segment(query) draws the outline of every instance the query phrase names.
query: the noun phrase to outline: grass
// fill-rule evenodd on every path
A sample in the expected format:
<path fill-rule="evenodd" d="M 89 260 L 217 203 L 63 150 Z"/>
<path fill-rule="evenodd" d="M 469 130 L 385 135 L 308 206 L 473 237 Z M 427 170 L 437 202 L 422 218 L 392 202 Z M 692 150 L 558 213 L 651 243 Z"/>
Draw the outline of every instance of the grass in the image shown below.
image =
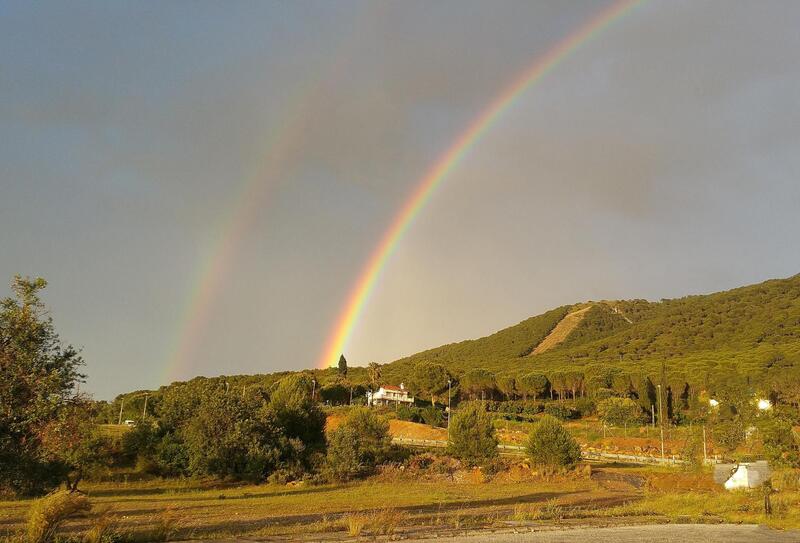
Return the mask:
<path fill-rule="evenodd" d="M 107 541 L 163 541 L 192 538 L 205 539 L 246 536 L 273 537 L 337 532 L 346 537 L 407 536 L 411 533 L 473 529 L 491 526 L 507 526 L 508 521 L 541 524 L 579 523 L 700 522 L 760 523 L 779 528 L 800 528 L 800 491 L 797 484 L 798 472 L 776 472 L 774 479 L 778 491 L 772 495 L 773 515 L 764 516 L 762 492 L 725 492 L 712 483 L 710 471 L 687 472 L 663 467 L 633 467 L 597 465 L 592 479 L 575 475 L 521 478 L 500 477 L 489 483 L 468 477 L 430 481 L 398 472 L 348 484 L 311 486 L 234 485 L 212 480 L 154 480 L 131 483 L 97 483 L 85 485 L 94 512 L 62 522 L 64 530 L 88 543 Z M 0 537 L 21 532 L 35 501 L 0 501 Z"/>
<path fill-rule="evenodd" d="M 126 534 L 126 540 L 151 541 L 188 538 L 216 538 L 249 535 L 260 536 L 333 531 L 358 531 L 358 517 L 364 517 L 364 524 L 360 529 L 371 534 L 389 535 L 406 523 L 448 525 L 452 515 L 470 516 L 495 511 L 512 511 L 514 503 L 549 499 L 553 496 L 588 495 L 597 490 L 590 480 L 544 481 L 528 481 L 498 484 L 463 481 L 382 481 L 378 478 L 366 481 L 337 485 L 305 486 L 256 485 L 236 486 L 213 481 L 159 480 L 131 483 L 102 483 L 86 484 L 84 489 L 96 510 L 109 509 L 115 530 Z M 0 502 L 0 536 L 17 532 L 22 526 L 32 502 L 28 500 Z M 73 532 L 85 533 L 93 529 L 103 531 L 91 517 L 69 520 L 66 527 Z"/>

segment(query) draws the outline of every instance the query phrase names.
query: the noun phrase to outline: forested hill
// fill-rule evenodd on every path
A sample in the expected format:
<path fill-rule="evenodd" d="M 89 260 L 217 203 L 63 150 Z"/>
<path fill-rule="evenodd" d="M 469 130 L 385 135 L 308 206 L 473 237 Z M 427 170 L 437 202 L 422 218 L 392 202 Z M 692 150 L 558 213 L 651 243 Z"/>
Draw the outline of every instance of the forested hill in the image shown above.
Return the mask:
<path fill-rule="evenodd" d="M 420 376 L 413 371 L 422 362 L 443 365 L 459 387 L 470 371 L 479 370 L 500 388 L 500 383 L 523 382 L 522 377 L 540 373 L 547 379 L 549 391 L 567 387 L 567 382 L 584 384 L 606 380 L 605 386 L 627 388 L 625 383 L 611 383 L 613 375 L 634 381 L 667 379 L 673 386 L 701 390 L 720 377 L 739 375 L 756 387 L 775 389 L 777 383 L 795 387 L 800 401 L 800 275 L 718 293 L 651 302 L 645 300 L 585 302 L 557 308 L 485 337 L 442 346 L 421 352 L 381 366 L 378 377 L 362 366 L 366 361 L 356 361 L 344 376 L 335 369 L 311 370 L 322 399 L 334 403 L 348 402 L 350 397 L 361 398 L 370 384 L 405 382 L 415 389 Z M 154 408 L 165 394 L 178 393 L 184 389 L 194 394 L 213 389 L 230 390 L 240 394 L 259 389 L 269 390 L 278 380 L 291 372 L 273 374 L 225 376 L 210 378 L 198 377 L 186 383 L 175 383 L 147 393 Z M 135 418 L 144 411 L 145 390 L 122 395 L 108 407 L 108 420 L 118 420 L 124 399 L 124 418 Z M 547 350 L 536 348 L 547 338 Z M 558 326 L 569 315 L 567 326 Z M 517 387 L 516 392 L 523 393 L 523 387 Z"/>
<path fill-rule="evenodd" d="M 790 278 L 769 281 L 724 292 L 651 302 L 644 300 L 589 302 L 555 309 L 483 338 L 443 346 L 418 353 L 384 366 L 383 377 L 395 380 L 407 378 L 415 364 L 422 361 L 441 363 L 456 376 L 474 368 L 486 369 L 497 375 L 519 375 L 537 371 L 545 373 L 562 370 L 575 370 L 599 364 L 616 366 L 626 371 L 656 372 L 665 360 L 669 372 L 693 381 L 707 379 L 710 374 L 734 370 L 757 377 L 776 365 L 800 366 L 800 274 Z M 590 306 L 579 322 L 560 343 L 539 355 L 532 352 L 567 314 Z"/>

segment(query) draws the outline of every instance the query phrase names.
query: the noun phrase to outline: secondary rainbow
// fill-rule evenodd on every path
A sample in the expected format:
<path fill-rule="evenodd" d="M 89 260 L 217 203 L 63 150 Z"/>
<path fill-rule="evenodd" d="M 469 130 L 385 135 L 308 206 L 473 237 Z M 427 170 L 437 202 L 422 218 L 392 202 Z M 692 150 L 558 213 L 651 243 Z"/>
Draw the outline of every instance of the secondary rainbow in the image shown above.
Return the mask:
<path fill-rule="evenodd" d="M 317 367 L 326 368 L 336 363 L 346 346 L 382 271 L 414 219 L 425 205 L 434 191 L 495 122 L 529 89 L 568 56 L 607 27 L 630 11 L 644 0 L 618 0 L 539 57 L 510 85 L 504 89 L 450 146 L 418 183 L 414 191 L 394 219 L 371 256 L 352 289 L 320 356 Z"/>

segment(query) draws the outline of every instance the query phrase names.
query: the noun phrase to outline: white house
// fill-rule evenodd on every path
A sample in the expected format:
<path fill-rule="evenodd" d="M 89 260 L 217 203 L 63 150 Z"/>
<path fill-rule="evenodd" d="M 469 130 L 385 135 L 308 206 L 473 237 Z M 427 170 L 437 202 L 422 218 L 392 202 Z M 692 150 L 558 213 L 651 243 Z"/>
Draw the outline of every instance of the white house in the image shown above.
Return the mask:
<path fill-rule="evenodd" d="M 368 405 L 385 405 L 414 404 L 414 399 L 405 388 L 402 382 L 399 387 L 392 385 L 383 385 L 375 392 L 367 391 L 367 399 Z"/>

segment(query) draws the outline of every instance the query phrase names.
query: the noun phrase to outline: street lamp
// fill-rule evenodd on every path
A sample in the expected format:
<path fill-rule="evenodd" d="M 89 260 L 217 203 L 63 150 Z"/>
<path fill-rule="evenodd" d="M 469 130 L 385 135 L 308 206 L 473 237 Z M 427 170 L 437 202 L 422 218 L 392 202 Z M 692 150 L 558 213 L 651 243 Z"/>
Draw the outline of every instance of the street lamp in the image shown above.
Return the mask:
<path fill-rule="evenodd" d="M 447 423 L 448 441 L 449 443 L 450 437 L 450 429 L 451 407 L 451 391 L 452 379 L 448 379 L 448 405 L 447 412 L 448 414 L 447 419 Z"/>

